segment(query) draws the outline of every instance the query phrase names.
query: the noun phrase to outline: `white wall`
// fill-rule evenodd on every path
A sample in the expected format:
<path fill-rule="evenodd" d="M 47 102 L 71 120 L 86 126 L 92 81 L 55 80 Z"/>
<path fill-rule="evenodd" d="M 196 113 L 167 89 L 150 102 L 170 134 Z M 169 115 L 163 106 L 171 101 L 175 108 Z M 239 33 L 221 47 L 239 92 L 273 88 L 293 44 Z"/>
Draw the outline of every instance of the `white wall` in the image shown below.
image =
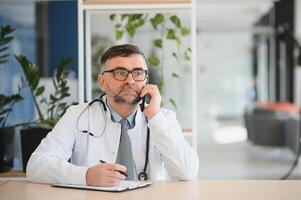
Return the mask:
<path fill-rule="evenodd" d="M 301 66 L 295 68 L 294 77 L 294 95 L 294 102 L 300 105 L 301 105 Z M 295 35 L 299 42 L 301 41 L 301 0 L 295 0 Z"/>

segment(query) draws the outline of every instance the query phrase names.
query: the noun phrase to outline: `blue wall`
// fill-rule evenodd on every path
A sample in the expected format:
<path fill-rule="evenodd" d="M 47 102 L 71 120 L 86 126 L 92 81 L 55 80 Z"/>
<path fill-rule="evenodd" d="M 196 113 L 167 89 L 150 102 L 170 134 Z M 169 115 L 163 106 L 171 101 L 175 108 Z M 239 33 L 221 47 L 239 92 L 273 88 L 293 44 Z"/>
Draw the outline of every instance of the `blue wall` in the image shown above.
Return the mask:
<path fill-rule="evenodd" d="M 56 1 L 54 2 L 49 2 L 48 6 L 48 10 L 49 16 L 48 15 L 49 45 L 49 66 L 50 74 L 53 74 L 55 67 L 59 62 L 61 58 L 65 58 L 70 57 L 73 59 L 74 63 L 72 66 L 72 70 L 77 74 L 78 58 L 78 46 L 77 40 L 78 42 L 77 25 L 77 1 Z"/>

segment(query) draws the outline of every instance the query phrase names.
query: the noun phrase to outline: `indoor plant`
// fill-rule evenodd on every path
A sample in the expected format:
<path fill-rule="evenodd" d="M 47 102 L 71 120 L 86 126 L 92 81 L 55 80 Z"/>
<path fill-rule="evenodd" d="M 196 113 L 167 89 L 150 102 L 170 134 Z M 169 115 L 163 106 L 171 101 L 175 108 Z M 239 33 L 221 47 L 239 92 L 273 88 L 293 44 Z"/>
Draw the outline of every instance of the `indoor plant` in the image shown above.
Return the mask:
<path fill-rule="evenodd" d="M 38 118 L 34 123 L 27 127 L 24 127 L 21 131 L 21 146 L 22 150 L 23 170 L 25 171 L 28 160 L 31 154 L 39 144 L 41 140 L 45 137 L 64 113 L 70 104 L 65 101 L 68 96 L 70 96 L 69 89 L 66 79 L 69 73 L 70 66 L 73 62 L 71 58 L 62 59 L 56 67 L 56 71 L 52 79 L 52 81 L 55 91 L 47 97 L 43 96 L 43 94 L 45 91 L 45 86 L 41 86 L 40 82 L 40 78 L 38 67 L 27 59 L 25 56 L 20 55 L 15 57 L 20 64 L 23 70 L 25 82 L 29 88 L 31 93 L 38 116 Z M 44 107 L 45 112 L 42 111 Z"/>
<path fill-rule="evenodd" d="M 0 172 L 8 171 L 13 167 L 14 151 L 14 143 L 15 133 L 13 125 L 7 126 L 6 122 L 10 113 L 12 112 L 14 104 L 18 102 L 22 99 L 21 93 L 22 87 L 19 87 L 17 93 L 10 95 L 0 94 Z M 10 55 L 9 50 L 9 44 L 13 39 L 12 32 L 13 34 L 14 29 L 7 25 L 8 26 L 1 26 L 0 31 L 0 70 L 6 64 L 8 60 Z"/>
<path fill-rule="evenodd" d="M 25 56 L 20 55 L 15 57 L 20 64 L 23 71 L 23 76 L 21 76 L 21 86 L 18 87 L 18 93 L 11 95 L 0 94 L 0 172 L 9 170 L 13 166 L 14 150 L 14 126 L 23 126 L 21 133 L 21 144 L 23 164 L 23 169 L 25 169 L 27 161 L 34 150 L 61 117 L 69 105 L 65 100 L 69 95 L 69 88 L 66 80 L 69 73 L 70 66 L 73 62 L 72 59 L 62 59 L 56 67 L 56 71 L 52 79 L 52 82 L 54 86 L 54 92 L 47 97 L 43 95 L 45 91 L 45 86 L 41 86 L 40 81 L 40 75 L 38 67 L 27 59 Z M 28 87 L 31 93 L 38 116 L 38 118 L 34 121 L 17 124 L 6 127 L 6 122 L 9 115 L 12 110 L 14 104 L 23 99 L 21 92 L 26 87 Z M 10 55 L 8 51 L 9 49 L 8 44 L 14 39 L 11 35 L 14 29 L 9 26 L 1 26 L 0 39 L 0 70 L 7 61 Z"/>

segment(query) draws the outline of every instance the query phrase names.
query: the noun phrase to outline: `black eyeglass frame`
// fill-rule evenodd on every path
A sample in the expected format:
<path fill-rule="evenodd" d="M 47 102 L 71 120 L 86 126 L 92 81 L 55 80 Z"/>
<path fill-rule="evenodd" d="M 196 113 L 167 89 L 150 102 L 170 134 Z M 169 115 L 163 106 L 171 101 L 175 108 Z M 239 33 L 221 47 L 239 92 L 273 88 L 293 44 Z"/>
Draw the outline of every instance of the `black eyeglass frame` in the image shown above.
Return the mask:
<path fill-rule="evenodd" d="M 134 68 L 133 70 L 129 70 L 125 68 L 121 67 L 117 67 L 117 68 L 109 70 L 103 71 L 102 74 L 107 73 L 113 73 L 113 75 L 114 79 L 118 81 L 123 81 L 127 79 L 129 74 L 131 73 L 132 75 L 132 77 L 135 81 L 140 82 L 146 80 L 148 77 L 148 70 L 147 70 L 140 68 Z M 123 70 L 127 72 L 127 74 L 123 80 L 117 79 L 116 79 L 114 71 L 115 72 L 117 70 Z M 145 76 L 143 80 L 136 80 L 133 75 L 134 70 L 135 71 L 139 71 L 137 70 L 142 71 L 146 72 L 145 73 Z"/>

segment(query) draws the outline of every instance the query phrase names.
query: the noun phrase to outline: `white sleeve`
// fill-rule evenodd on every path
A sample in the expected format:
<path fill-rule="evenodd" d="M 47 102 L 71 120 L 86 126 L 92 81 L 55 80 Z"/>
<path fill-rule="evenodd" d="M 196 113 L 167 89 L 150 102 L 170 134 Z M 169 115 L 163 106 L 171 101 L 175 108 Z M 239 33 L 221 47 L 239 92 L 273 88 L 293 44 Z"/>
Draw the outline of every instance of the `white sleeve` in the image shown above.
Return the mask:
<path fill-rule="evenodd" d="M 41 143 L 34 152 L 31 156 L 28 162 L 26 172 L 27 177 L 32 181 L 36 182 L 49 183 L 59 183 L 82 184 L 86 185 L 86 172 L 89 167 L 83 166 L 76 166 L 68 162 L 68 161 L 72 154 L 72 150 L 74 145 L 76 132 L 75 128 L 76 118 L 73 113 L 71 106 L 63 116 L 58 122 L 50 133 L 43 139 Z"/>
<path fill-rule="evenodd" d="M 198 157 L 190 146 L 185 139 L 180 126 L 177 121 L 175 113 L 167 110 L 161 109 L 162 110 L 149 121 L 148 125 L 150 129 L 150 137 L 154 145 L 160 152 L 167 171 L 169 175 L 172 179 L 181 180 L 191 180 L 197 178 L 199 163 Z"/>

